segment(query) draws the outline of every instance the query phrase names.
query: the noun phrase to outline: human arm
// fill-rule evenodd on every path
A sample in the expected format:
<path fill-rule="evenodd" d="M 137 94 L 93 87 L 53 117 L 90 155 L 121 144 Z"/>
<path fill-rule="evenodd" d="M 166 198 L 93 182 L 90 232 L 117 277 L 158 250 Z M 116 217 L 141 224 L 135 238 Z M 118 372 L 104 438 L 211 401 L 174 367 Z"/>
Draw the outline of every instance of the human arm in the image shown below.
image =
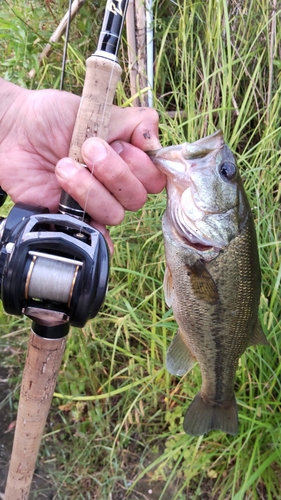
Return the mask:
<path fill-rule="evenodd" d="M 62 187 L 85 209 L 92 219 L 92 223 L 103 232 L 112 248 L 105 226 L 119 224 L 123 219 L 125 210 L 136 210 L 142 207 L 146 200 L 147 194 L 160 192 L 165 184 L 165 177 L 158 171 L 144 151 L 161 147 L 157 138 L 158 116 L 154 110 L 143 108 L 122 108 L 113 106 L 108 139 L 110 145 L 99 139 L 89 139 L 83 144 L 82 153 L 88 170 L 67 158 L 72 132 L 80 100 L 78 96 L 65 92 L 51 90 L 29 91 L 0 79 L 0 185 L 11 197 L 13 201 L 47 206 L 52 213 L 57 211 Z M 106 156 L 98 162 L 98 151 L 101 144 L 105 147 Z"/>

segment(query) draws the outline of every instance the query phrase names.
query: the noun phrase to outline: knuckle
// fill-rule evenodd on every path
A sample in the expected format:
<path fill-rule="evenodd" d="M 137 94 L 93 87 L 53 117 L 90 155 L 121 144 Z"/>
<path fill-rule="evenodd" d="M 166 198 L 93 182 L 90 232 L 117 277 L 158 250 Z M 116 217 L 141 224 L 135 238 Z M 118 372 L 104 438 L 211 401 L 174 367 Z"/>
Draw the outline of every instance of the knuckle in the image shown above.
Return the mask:
<path fill-rule="evenodd" d="M 148 108 L 148 111 L 150 115 L 150 117 L 149 117 L 151 121 L 155 122 L 157 125 L 159 121 L 159 116 L 158 112 L 154 109 L 150 108 Z"/>
<path fill-rule="evenodd" d="M 145 119 L 148 119 L 157 123 L 159 120 L 159 115 L 157 111 L 153 108 L 145 107 L 141 107 L 143 108 L 138 108 L 138 110 L 142 115 L 145 114 Z"/>
<path fill-rule="evenodd" d="M 109 186 L 113 185 L 119 182 L 125 181 L 126 176 L 127 172 L 125 167 L 121 165 L 115 165 L 108 168 L 108 163 L 107 165 L 103 164 L 96 164 L 94 167 L 94 174 L 104 185 Z"/>

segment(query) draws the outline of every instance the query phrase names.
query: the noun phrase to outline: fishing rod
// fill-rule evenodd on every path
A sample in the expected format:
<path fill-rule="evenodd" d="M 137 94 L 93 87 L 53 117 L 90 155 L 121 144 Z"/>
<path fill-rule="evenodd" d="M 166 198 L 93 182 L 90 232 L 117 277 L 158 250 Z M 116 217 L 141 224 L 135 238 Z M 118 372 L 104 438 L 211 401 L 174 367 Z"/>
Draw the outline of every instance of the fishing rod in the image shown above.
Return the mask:
<path fill-rule="evenodd" d="M 81 103 L 78 112 L 77 118 L 72 137 L 69 154 L 72 159 L 80 163 L 84 163 L 81 153 L 81 147 L 85 140 L 90 137 L 99 137 L 106 140 L 107 138 L 111 112 L 111 107 L 117 84 L 121 75 L 121 69 L 117 61 L 117 55 L 121 37 L 121 33 L 129 0 L 117 0 L 113 1 L 108 1 L 103 24 L 98 43 L 97 49 L 95 53 L 86 60 L 86 75 L 84 83 Z M 63 191 L 59 206 L 59 211 L 64 214 L 69 214 L 82 219 L 84 216 L 84 211 L 72 197 Z"/>
<path fill-rule="evenodd" d="M 0 222 L 0 282 L 1 298 L 6 312 L 15 315 L 24 314 L 33 320 L 21 388 L 13 446 L 4 500 L 27 500 L 42 436 L 50 407 L 70 325 L 82 328 L 88 320 L 96 316 L 106 294 L 109 271 L 109 256 L 106 243 L 102 235 L 84 221 L 85 211 L 64 191 L 60 199 L 59 214 L 50 214 L 47 208 L 18 204 L 13 207 L 7 218 Z M 121 72 L 117 57 L 123 25 L 129 0 L 107 0 L 104 18 L 96 52 L 87 59 L 84 87 L 71 141 L 69 155 L 74 160 L 82 163 L 81 146 L 88 137 L 96 137 L 107 139 L 112 103 Z"/>

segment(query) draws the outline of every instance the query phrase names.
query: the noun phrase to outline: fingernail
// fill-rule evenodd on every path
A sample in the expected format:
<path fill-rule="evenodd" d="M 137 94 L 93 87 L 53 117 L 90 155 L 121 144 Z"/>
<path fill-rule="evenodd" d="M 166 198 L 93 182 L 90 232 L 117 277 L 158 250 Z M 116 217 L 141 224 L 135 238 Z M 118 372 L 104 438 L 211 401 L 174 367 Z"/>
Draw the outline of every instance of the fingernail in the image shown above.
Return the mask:
<path fill-rule="evenodd" d="M 112 148 L 117 154 L 120 154 L 123 150 L 124 148 L 121 142 L 117 141 L 114 141 L 114 142 L 110 144 Z"/>
<path fill-rule="evenodd" d="M 73 175 L 77 173 L 78 167 L 75 162 L 74 163 L 71 159 L 67 158 L 60 161 L 58 163 L 56 167 L 56 172 L 62 179 L 66 180 L 70 178 Z"/>
<path fill-rule="evenodd" d="M 83 157 L 85 161 L 89 161 L 93 162 L 100 161 L 104 160 L 107 154 L 107 150 L 105 146 L 104 146 L 102 142 L 96 139 L 91 139 L 87 141 L 86 141 L 84 145 L 83 146 Z"/>

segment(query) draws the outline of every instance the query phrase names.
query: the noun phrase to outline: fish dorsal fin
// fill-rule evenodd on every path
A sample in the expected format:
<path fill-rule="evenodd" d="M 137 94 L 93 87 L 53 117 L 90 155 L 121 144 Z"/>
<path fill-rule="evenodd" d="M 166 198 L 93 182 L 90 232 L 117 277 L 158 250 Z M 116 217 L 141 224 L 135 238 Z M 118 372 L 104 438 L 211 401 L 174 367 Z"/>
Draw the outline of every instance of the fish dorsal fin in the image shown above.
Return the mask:
<path fill-rule="evenodd" d="M 171 344 L 167 352 L 166 363 L 166 367 L 170 374 L 175 375 L 181 376 L 185 374 L 192 369 L 196 361 L 196 360 L 190 351 L 188 347 L 184 341 L 179 329 Z"/>
<path fill-rule="evenodd" d="M 170 270 L 168 266 L 166 266 L 165 271 L 163 284 L 165 299 L 166 303 L 168 307 L 171 307 L 173 302 L 174 296 L 174 290 L 172 276 Z"/>
<path fill-rule="evenodd" d="M 206 302 L 210 304 L 216 303 L 219 298 L 217 287 L 211 275 L 204 265 L 202 261 L 198 260 L 191 266 L 187 266 L 187 271 L 190 277 L 190 282 L 192 290 L 194 294 L 197 298 Z"/>
<path fill-rule="evenodd" d="M 259 321 L 258 320 L 255 326 L 253 334 L 249 341 L 249 346 L 254 345 L 268 345 L 268 342 L 265 336 Z"/>

